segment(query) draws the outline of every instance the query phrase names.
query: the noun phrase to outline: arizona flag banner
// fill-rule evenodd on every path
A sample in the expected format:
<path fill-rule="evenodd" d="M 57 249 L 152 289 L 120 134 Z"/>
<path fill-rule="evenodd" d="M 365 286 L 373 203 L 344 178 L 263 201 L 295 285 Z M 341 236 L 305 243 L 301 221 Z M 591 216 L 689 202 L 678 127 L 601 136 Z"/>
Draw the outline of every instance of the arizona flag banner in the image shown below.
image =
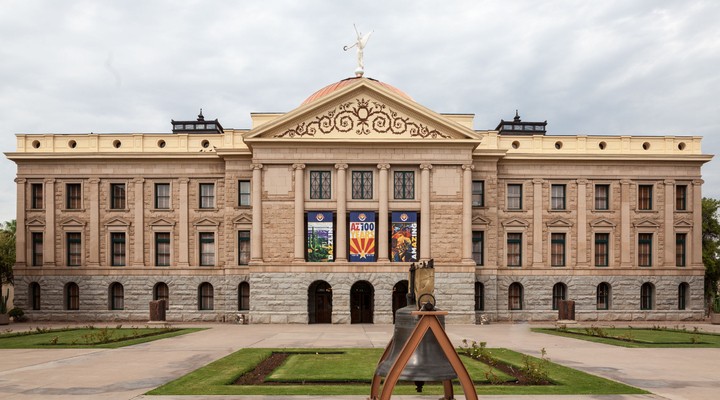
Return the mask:
<path fill-rule="evenodd" d="M 331 212 L 308 212 L 307 215 L 308 221 L 307 244 L 308 262 L 328 262 L 333 261 L 333 216 Z"/>
<path fill-rule="evenodd" d="M 401 262 L 414 262 L 418 261 L 417 243 L 418 239 L 417 212 L 392 212 L 392 261 Z"/>
<path fill-rule="evenodd" d="M 375 212 L 350 212 L 350 252 L 349 257 L 351 262 L 375 262 L 375 237 L 376 233 Z"/>

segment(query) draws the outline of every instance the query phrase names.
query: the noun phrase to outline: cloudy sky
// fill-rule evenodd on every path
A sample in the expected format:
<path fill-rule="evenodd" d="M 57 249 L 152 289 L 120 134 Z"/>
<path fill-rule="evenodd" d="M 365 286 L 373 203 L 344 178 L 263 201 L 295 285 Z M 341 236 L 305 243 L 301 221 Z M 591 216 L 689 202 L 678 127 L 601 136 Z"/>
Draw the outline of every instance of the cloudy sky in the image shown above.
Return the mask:
<path fill-rule="evenodd" d="M 3 0 L 0 9 L 0 151 L 15 151 L 15 133 L 65 133 L 170 132 L 170 119 L 193 119 L 202 106 L 206 118 L 218 118 L 225 127 L 249 128 L 251 112 L 292 110 L 316 89 L 352 75 L 355 68 L 355 53 L 341 50 L 355 41 L 354 22 L 362 32 L 374 31 L 365 51 L 366 76 L 392 84 L 436 112 L 475 113 L 475 129 L 493 129 L 501 118 L 510 119 L 518 108 L 524 120 L 548 120 L 549 134 L 676 135 L 702 135 L 704 153 L 720 154 L 720 1 L 605 0 L 601 1 L 297 1 L 64 1 Z M 0 221 L 15 218 L 15 164 L 3 158 L 0 162 Z M 703 167 L 705 196 L 720 198 L 720 160 L 714 160 Z"/>

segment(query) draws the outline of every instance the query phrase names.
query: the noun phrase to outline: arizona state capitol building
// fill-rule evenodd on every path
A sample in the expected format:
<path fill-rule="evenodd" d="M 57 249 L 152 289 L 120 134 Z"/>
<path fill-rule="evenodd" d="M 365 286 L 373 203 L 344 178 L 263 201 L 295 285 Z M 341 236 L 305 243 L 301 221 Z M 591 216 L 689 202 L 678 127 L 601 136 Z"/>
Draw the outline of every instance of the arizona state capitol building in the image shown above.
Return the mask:
<path fill-rule="evenodd" d="M 411 261 L 435 260 L 437 301 L 452 323 L 474 323 L 483 315 L 492 320 L 553 320 L 558 299 L 575 300 L 578 320 L 690 320 L 703 318 L 703 266 L 701 256 L 701 165 L 712 158 L 702 152 L 699 136 L 548 136 L 545 122 L 501 121 L 495 130 L 473 130 L 473 114 L 442 114 L 426 108 L 396 88 L 372 79 L 360 77 L 342 80 L 317 91 L 290 113 L 253 113 L 251 129 L 226 129 L 216 120 L 172 121 L 172 134 L 17 134 L 17 150 L 6 155 L 17 164 L 17 250 L 15 303 L 34 320 L 147 320 L 149 300 L 168 299 L 167 320 L 232 320 L 245 313 L 253 323 L 391 323 L 394 310 L 403 306 L 408 267 Z"/>

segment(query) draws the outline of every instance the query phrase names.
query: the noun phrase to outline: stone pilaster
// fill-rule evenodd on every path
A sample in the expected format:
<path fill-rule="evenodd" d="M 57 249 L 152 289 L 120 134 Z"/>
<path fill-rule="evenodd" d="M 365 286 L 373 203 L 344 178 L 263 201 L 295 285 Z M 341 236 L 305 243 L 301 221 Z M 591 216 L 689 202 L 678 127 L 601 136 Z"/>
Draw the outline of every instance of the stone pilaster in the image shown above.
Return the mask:
<path fill-rule="evenodd" d="M 134 246 L 133 259 L 133 265 L 139 267 L 144 266 L 144 210 L 144 178 L 137 178 L 133 180 L 135 187 L 135 200 L 133 205 L 134 209 L 134 222 L 135 226 L 134 233 L 132 237 L 132 241 Z"/>
<path fill-rule="evenodd" d="M 543 247 L 542 227 L 543 205 L 543 198 L 542 194 L 543 188 L 543 179 L 536 178 L 532 180 L 533 186 L 533 249 L 532 266 L 541 266 L 543 261 L 542 257 Z"/>
<path fill-rule="evenodd" d="M 389 229 L 388 222 L 389 197 L 388 190 L 388 176 L 390 165 L 388 164 L 378 164 L 377 167 L 379 170 L 379 195 L 378 230 L 378 246 L 377 261 L 389 261 L 388 255 L 389 257 L 388 233 Z"/>
<path fill-rule="evenodd" d="M 89 209 L 90 218 L 89 235 L 87 247 L 89 253 L 88 262 L 88 267 L 99 266 L 100 245 L 100 226 L 99 215 L 100 207 L 99 200 L 100 180 L 96 178 L 92 178 L 87 181 L 88 183 L 89 196 L 90 202 L 87 204 L 83 203 L 85 209 Z"/>
<path fill-rule="evenodd" d="M 430 239 L 430 171 L 432 168 L 432 164 L 420 164 L 421 174 L 421 194 L 420 192 L 421 208 L 420 235 L 420 259 L 426 260 L 431 258 Z"/>
<path fill-rule="evenodd" d="M 462 191 L 463 195 L 462 210 L 462 258 L 464 262 L 472 262 L 472 171 L 475 167 L 471 164 L 462 165 L 463 175 L 463 182 Z"/>
<path fill-rule="evenodd" d="M 630 237 L 630 198 L 631 182 L 628 180 L 621 180 L 621 231 L 620 235 L 621 245 L 620 249 L 621 259 L 620 267 L 627 267 L 632 266 L 632 261 L 630 249 L 633 238 Z"/>
<path fill-rule="evenodd" d="M 689 264 L 695 267 L 704 269 L 702 258 L 702 188 L 702 184 L 705 182 L 701 179 L 697 179 L 692 182 L 693 203 L 692 204 L 693 223 L 692 234 L 693 239 L 691 244 L 692 248 L 691 258 Z"/>
<path fill-rule="evenodd" d="M 26 209 L 26 179 L 22 178 L 16 178 L 15 181 L 17 186 L 16 222 L 16 255 L 15 266 L 20 267 L 24 267 L 26 264 L 26 215 L 25 217 Z M 53 207 L 45 207 L 48 208 L 55 208 Z"/>
<path fill-rule="evenodd" d="M 674 220 L 674 187 L 675 181 L 667 178 L 664 182 L 665 191 L 664 189 L 664 221 L 663 225 L 664 231 L 664 266 L 675 266 L 675 243 Z"/>
<path fill-rule="evenodd" d="M 304 174 L 305 164 L 293 164 L 293 168 L 295 172 L 295 182 L 294 190 L 295 196 L 294 201 L 294 223 L 295 227 L 294 232 L 294 257 L 295 261 L 304 261 L 305 245 L 304 218 Z"/>
<path fill-rule="evenodd" d="M 578 266 L 587 266 L 588 262 L 588 255 L 587 246 L 588 242 L 587 231 L 587 179 L 577 179 L 577 251 L 576 256 Z"/>
<path fill-rule="evenodd" d="M 45 224 L 45 235 L 43 241 L 44 266 L 55 266 L 55 244 L 56 240 L 55 235 L 55 183 L 55 179 L 45 179 L 44 182 L 45 186 L 44 190 Z"/>
<path fill-rule="evenodd" d="M 179 213 L 179 243 L 177 248 L 178 250 L 178 266 L 183 267 L 189 266 L 189 203 L 188 190 L 189 178 L 178 178 L 179 188 L 179 197 L 178 201 Z"/>
<path fill-rule="evenodd" d="M 337 185 L 336 198 L 337 210 L 336 233 L 336 261 L 347 261 L 347 239 L 346 216 L 347 211 L 346 176 L 347 164 L 336 164 L 335 167 L 337 170 Z"/>
<path fill-rule="evenodd" d="M 252 193 L 251 197 L 252 215 L 252 224 L 251 259 L 254 261 L 262 261 L 262 243 L 263 239 L 262 230 L 262 171 L 263 165 L 257 163 L 252 165 L 253 170 L 252 175 Z"/>

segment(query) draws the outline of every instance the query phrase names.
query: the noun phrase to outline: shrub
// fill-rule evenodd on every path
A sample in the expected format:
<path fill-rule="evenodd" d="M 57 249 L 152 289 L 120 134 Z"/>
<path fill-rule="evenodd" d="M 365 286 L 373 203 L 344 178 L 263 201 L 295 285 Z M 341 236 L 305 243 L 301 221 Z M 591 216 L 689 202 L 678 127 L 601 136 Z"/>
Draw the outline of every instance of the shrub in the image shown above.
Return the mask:
<path fill-rule="evenodd" d="M 712 304 L 712 311 L 715 313 L 720 313 L 720 295 L 716 295 Z"/>
<path fill-rule="evenodd" d="M 20 308 L 16 307 L 11 310 L 8 313 L 10 317 L 12 317 L 15 322 L 24 322 L 26 319 L 24 311 Z"/>

